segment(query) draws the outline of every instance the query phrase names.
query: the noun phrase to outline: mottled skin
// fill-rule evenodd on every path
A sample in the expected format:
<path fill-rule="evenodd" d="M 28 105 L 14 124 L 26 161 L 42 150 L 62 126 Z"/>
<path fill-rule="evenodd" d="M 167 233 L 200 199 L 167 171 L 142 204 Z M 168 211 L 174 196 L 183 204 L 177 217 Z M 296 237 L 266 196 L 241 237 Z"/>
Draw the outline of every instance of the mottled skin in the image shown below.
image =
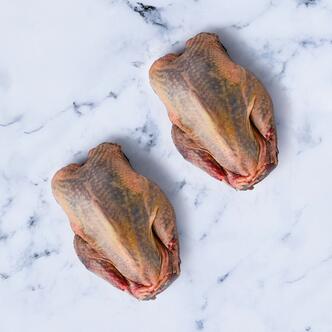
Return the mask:
<path fill-rule="evenodd" d="M 165 288 L 180 272 L 179 263 L 179 253 L 174 211 L 166 197 L 156 185 L 133 170 L 118 144 L 103 143 L 91 150 L 88 155 L 88 159 L 83 165 L 71 164 L 58 171 L 53 178 L 52 187 L 55 198 L 65 211 L 69 218 L 71 226 L 75 234 L 74 244 L 78 257 L 87 268 L 120 289 L 128 292 L 139 299 L 150 299 Z"/>
<path fill-rule="evenodd" d="M 251 189 L 253 185 L 263 179 L 277 164 L 277 145 L 276 130 L 274 122 L 272 101 L 262 84 L 248 71 L 233 62 L 220 42 L 217 35 L 209 33 L 201 33 L 187 41 L 185 50 L 181 55 L 169 54 L 154 62 L 149 72 L 151 85 L 166 106 L 172 125 L 172 138 L 177 148 L 185 158 L 214 177 L 227 183 L 233 187 L 240 190 Z"/>

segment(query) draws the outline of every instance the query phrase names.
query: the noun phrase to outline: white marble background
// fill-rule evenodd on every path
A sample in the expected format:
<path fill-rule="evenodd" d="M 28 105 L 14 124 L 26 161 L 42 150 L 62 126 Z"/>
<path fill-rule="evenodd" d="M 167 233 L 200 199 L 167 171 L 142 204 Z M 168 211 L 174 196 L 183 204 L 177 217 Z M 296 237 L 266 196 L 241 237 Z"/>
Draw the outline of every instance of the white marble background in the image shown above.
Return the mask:
<path fill-rule="evenodd" d="M 126 332 L 213 331 L 236 332 L 332 332 L 332 227 L 331 223 L 332 109 L 330 99 L 332 88 L 332 0 L 180 0 L 149 0 L 146 8 L 132 0 L 29 0 L 0 0 L 0 327 L 1 332 L 105 331 Z M 166 111 L 148 84 L 148 69 L 153 60 L 167 52 L 180 50 L 188 38 L 201 31 L 217 32 L 233 58 L 256 74 L 266 85 L 273 98 L 279 134 L 280 163 L 277 169 L 251 192 L 236 192 L 184 161 L 172 144 Z M 70 162 L 83 161 L 89 149 L 105 140 L 121 143 L 136 170 L 156 181 L 167 194 L 175 207 L 181 242 L 182 272 L 180 278 L 154 301 L 140 302 L 113 288 L 86 270 L 76 258 L 72 244 L 73 236 L 66 217 L 51 195 L 50 180 L 56 170 Z"/>

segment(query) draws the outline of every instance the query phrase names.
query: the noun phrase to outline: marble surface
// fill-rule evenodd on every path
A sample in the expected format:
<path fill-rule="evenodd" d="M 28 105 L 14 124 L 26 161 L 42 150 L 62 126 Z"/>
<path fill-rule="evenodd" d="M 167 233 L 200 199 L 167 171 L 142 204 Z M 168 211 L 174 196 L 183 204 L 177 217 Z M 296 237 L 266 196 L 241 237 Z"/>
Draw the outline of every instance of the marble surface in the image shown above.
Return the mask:
<path fill-rule="evenodd" d="M 240 0 L 228 1 L 206 0 L 151 0 L 143 5 L 130 0 L 68 0 L 46 1 L 0 0 L 0 284 L 0 332 L 78 331 L 159 332 L 179 331 L 332 332 L 332 269 L 331 180 L 328 175 L 332 166 L 332 107 L 329 99 L 332 89 L 332 0 Z M 148 68 L 155 59 L 168 52 L 182 50 L 185 40 L 201 31 L 217 32 L 233 59 L 253 72 L 264 82 L 274 101 L 279 138 L 280 160 L 278 168 L 251 192 L 237 192 L 210 177 L 184 160 L 172 144 L 166 110 L 148 84 Z M 69 163 L 84 161 L 89 149 L 104 141 L 119 142 L 135 168 L 159 184 L 175 206 L 181 243 L 182 274 L 174 284 L 154 301 L 140 302 L 113 288 L 84 268 L 75 255 L 72 244 L 73 236 L 66 217 L 51 195 L 50 180 L 56 170 Z"/>

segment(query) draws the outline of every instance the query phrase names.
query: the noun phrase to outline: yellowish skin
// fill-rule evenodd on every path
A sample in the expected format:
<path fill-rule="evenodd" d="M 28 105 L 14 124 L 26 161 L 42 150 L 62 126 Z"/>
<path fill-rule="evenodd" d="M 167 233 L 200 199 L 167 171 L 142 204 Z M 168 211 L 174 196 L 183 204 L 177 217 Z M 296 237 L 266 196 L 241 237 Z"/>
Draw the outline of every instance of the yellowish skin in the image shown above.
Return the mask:
<path fill-rule="evenodd" d="M 91 150 L 87 160 L 83 165 L 71 164 L 58 171 L 52 179 L 52 189 L 55 197 L 66 213 L 75 234 L 74 243 L 77 254 L 84 265 L 90 270 L 120 289 L 128 292 L 139 299 L 148 299 L 153 298 L 161 291 L 180 273 L 178 241 L 174 211 L 166 197 L 156 185 L 134 171 L 118 145 L 109 143 L 104 143 Z"/>
<path fill-rule="evenodd" d="M 180 153 L 188 160 L 218 179 L 226 182 L 236 189 L 244 190 L 252 188 L 254 184 L 263 179 L 277 164 L 277 140 L 271 99 L 264 87 L 253 74 L 233 62 L 220 42 L 217 35 L 209 33 L 201 33 L 187 41 L 185 51 L 180 54 L 169 54 L 155 61 L 150 69 L 150 81 L 153 88 L 166 106 L 170 120 L 173 124 L 172 133 L 173 140 Z"/>

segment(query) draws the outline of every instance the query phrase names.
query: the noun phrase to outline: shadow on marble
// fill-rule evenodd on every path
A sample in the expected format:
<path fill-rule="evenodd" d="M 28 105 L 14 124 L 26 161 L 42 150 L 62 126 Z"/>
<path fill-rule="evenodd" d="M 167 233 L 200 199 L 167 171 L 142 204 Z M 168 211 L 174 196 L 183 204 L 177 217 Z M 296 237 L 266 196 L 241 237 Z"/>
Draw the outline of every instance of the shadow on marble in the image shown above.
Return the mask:
<path fill-rule="evenodd" d="M 202 31 L 206 31 L 216 33 L 234 61 L 250 71 L 262 82 L 268 91 L 272 98 L 274 107 L 274 112 L 277 128 L 278 139 L 279 157 L 282 157 L 289 146 L 289 133 L 288 123 L 290 123 L 291 112 L 290 111 L 291 108 L 285 85 L 284 87 L 280 81 L 281 73 L 277 75 L 273 74 L 269 65 L 264 61 L 259 60 L 260 56 L 257 52 L 253 52 L 248 45 L 245 39 L 241 38 L 239 33 L 236 28 L 222 28 L 208 27 Z"/>

